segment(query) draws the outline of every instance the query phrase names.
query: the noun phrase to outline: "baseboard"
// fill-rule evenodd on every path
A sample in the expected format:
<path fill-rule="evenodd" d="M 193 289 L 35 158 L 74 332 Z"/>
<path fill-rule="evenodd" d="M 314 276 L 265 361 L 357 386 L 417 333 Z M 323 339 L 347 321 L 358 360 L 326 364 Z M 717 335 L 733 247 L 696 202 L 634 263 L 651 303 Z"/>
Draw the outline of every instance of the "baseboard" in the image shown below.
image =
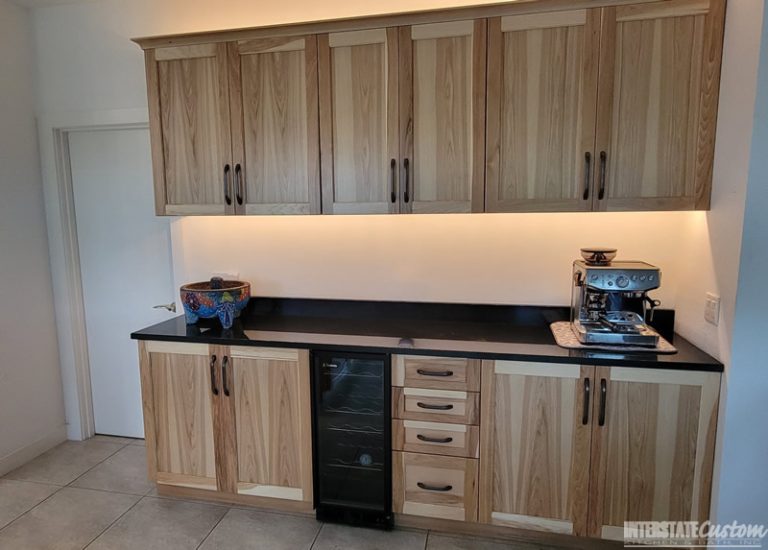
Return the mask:
<path fill-rule="evenodd" d="M 66 425 L 62 425 L 53 431 L 39 439 L 27 445 L 0 458 L 0 477 L 26 463 L 59 444 L 67 440 Z"/>

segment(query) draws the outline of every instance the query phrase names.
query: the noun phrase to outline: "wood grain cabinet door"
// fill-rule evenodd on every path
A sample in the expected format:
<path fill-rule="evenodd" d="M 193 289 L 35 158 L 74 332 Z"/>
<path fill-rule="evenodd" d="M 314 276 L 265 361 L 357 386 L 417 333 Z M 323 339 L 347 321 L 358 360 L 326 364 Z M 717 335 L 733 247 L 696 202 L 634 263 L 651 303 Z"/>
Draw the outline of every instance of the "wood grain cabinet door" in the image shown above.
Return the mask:
<path fill-rule="evenodd" d="M 596 375 L 593 424 L 589 532 L 590 536 L 622 540 L 624 521 L 701 521 L 708 520 L 720 382 L 720 373 L 645 369 L 598 367 Z"/>
<path fill-rule="evenodd" d="M 232 188 L 231 141 L 229 115 L 228 82 L 226 66 L 226 43 L 159 48 L 145 51 L 156 210 L 157 215 L 205 215 L 233 213 Z"/>
<path fill-rule="evenodd" d="M 490 212 L 591 210 L 595 162 L 594 158 L 600 22 L 600 8 L 567 11 L 491 18 L 488 23 L 488 63 L 486 173 L 486 210 Z"/>
<path fill-rule="evenodd" d="M 594 367 L 501 361 L 483 361 L 482 384 L 479 503 L 479 521 L 485 523 L 568 534 L 585 535 L 587 527 L 587 511 L 589 479 L 591 414 L 589 409 L 593 385 Z"/>
<path fill-rule="evenodd" d="M 232 347 L 229 354 L 232 371 L 232 381 L 229 389 L 231 405 L 234 409 L 234 439 L 225 453 L 237 460 L 235 489 L 238 494 L 307 502 L 313 499 L 312 470 L 311 410 L 309 352 L 305 350 L 262 348 L 256 347 Z"/>
<path fill-rule="evenodd" d="M 484 191 L 486 20 L 481 19 L 401 27 L 399 31 L 400 82 L 401 182 L 400 195 L 402 211 L 418 213 L 482 212 Z"/>
<path fill-rule="evenodd" d="M 231 119 L 233 138 L 233 180 L 236 211 L 241 214 L 319 214 L 321 209 L 318 113 L 317 40 L 314 35 L 243 40 L 229 43 Z"/>
<path fill-rule="evenodd" d="M 214 446 L 213 413 L 216 398 L 212 390 L 216 383 L 212 384 L 209 349 L 206 344 L 185 344 L 161 342 L 140 342 L 142 397 L 149 477 L 161 484 L 217 491 L 217 481 Z"/>
<path fill-rule="evenodd" d="M 666 2 L 604 8 L 601 48 L 597 143 L 599 180 L 596 204 L 600 210 L 676 210 L 709 208 L 723 33 L 724 0 L 673 0 Z"/>
<path fill-rule="evenodd" d="M 398 185 L 398 109 L 397 30 L 383 28 L 319 35 L 320 128 L 321 132 L 323 214 L 382 214 L 399 212 Z"/>

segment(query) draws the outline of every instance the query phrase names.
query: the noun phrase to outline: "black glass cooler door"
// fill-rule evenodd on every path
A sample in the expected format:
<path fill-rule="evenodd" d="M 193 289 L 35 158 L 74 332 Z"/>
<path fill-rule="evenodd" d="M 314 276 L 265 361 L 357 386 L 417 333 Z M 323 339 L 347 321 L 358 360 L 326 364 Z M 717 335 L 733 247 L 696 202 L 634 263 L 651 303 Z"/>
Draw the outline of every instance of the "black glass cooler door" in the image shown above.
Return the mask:
<path fill-rule="evenodd" d="M 340 521 L 355 521 L 360 523 L 381 524 L 391 518 L 391 467 L 389 358 L 384 355 L 336 353 L 315 353 L 313 378 L 315 421 L 314 441 L 315 447 L 315 489 L 318 514 L 327 519 L 328 511 L 358 511 L 358 519 L 351 518 L 350 514 L 341 513 Z"/>

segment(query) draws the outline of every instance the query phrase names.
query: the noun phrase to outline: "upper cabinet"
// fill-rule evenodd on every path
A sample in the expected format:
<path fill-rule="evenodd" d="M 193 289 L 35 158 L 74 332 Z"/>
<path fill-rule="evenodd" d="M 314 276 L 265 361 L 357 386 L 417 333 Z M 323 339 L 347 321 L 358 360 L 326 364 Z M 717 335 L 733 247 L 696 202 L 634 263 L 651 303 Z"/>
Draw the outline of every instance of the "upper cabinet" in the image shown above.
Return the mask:
<path fill-rule="evenodd" d="M 235 211 L 246 214 L 301 214 L 320 213 L 320 171 L 318 135 L 317 40 L 314 35 L 244 40 L 229 44 L 230 76 L 230 105 L 232 136 Z"/>
<path fill-rule="evenodd" d="M 405 212 L 426 213 L 483 211 L 484 173 L 486 20 L 468 20 L 406 27 L 400 27 L 400 111 L 402 182 L 402 203 Z"/>
<path fill-rule="evenodd" d="M 547 11 L 542 0 L 501 5 L 224 32 L 219 36 L 210 33 L 138 40 L 145 47 L 157 214 L 360 214 L 486 212 L 551 212 L 605 210 L 684 210 L 709 208 L 723 32 L 725 0 L 658 0 L 578 2 L 570 10 Z"/>
<path fill-rule="evenodd" d="M 145 55 L 150 114 L 150 124 L 156 211 L 158 215 L 222 214 L 234 211 L 231 195 L 232 176 L 226 44 L 200 44 L 147 50 Z"/>
<path fill-rule="evenodd" d="M 398 188 L 398 160 L 399 156 L 397 71 L 397 29 L 380 29 L 327 34 L 319 36 L 319 66 L 323 212 L 330 214 L 396 213 L 400 211 Z"/>
<path fill-rule="evenodd" d="M 575 211 L 592 209 L 591 193 L 595 143 L 599 34 L 602 9 L 582 10 L 490 18 L 489 23 L 488 56 L 486 209 L 490 212 L 521 211 Z"/>
<path fill-rule="evenodd" d="M 603 10 L 603 28 L 601 48 L 597 151 L 600 165 L 596 208 L 602 210 L 676 210 L 709 208 L 725 2 L 721 0 L 674 0 L 655 4 L 612 7 Z"/>

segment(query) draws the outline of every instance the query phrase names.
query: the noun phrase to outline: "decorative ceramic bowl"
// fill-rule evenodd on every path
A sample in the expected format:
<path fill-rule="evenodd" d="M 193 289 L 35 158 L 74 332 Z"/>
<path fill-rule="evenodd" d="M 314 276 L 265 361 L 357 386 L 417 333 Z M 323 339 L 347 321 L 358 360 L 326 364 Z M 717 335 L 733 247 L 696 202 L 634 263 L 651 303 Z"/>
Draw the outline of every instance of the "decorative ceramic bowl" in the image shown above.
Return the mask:
<path fill-rule="evenodd" d="M 250 283 L 238 281 L 226 281 L 219 277 L 213 277 L 207 282 L 201 282 L 184 285 L 180 288 L 181 299 L 187 324 L 194 324 L 201 318 L 209 318 L 218 317 L 224 329 L 228 329 L 232 326 L 234 319 L 238 317 L 247 304 L 250 297 Z"/>

